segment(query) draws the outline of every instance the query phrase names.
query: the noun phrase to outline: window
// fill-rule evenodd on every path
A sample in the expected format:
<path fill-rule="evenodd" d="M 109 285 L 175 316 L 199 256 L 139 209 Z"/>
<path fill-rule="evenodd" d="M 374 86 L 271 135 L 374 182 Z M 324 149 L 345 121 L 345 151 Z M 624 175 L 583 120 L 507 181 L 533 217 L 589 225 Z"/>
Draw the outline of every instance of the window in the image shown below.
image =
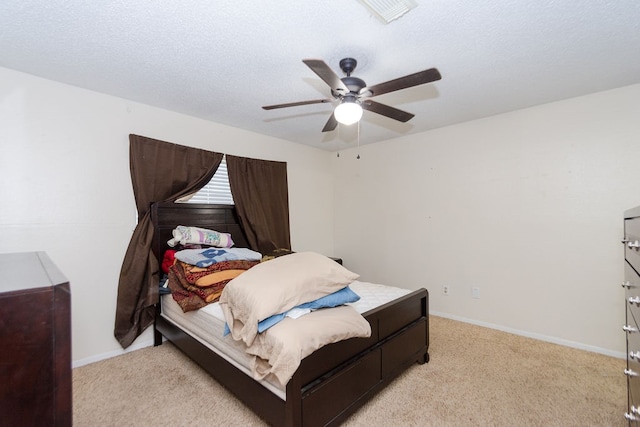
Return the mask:
<path fill-rule="evenodd" d="M 186 196 L 178 200 L 178 202 L 191 203 L 217 204 L 234 205 L 234 203 L 229 184 L 226 161 L 226 157 L 223 157 L 223 159 L 217 170 L 211 180 L 202 188 L 197 192 L 189 196 Z"/>

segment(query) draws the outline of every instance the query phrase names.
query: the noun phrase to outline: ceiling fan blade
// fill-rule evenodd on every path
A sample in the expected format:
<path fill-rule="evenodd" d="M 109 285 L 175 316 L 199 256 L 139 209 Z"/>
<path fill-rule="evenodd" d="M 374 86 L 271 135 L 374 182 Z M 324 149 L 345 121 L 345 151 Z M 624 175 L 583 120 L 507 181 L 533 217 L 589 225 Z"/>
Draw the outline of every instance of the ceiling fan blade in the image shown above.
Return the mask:
<path fill-rule="evenodd" d="M 371 94 L 367 96 L 377 96 L 382 94 L 407 88 L 436 81 L 441 79 L 441 76 L 439 72 L 436 68 L 429 69 L 402 77 L 375 85 L 363 88 L 360 92 L 362 95 L 369 91 Z"/>
<path fill-rule="evenodd" d="M 311 104 L 324 103 L 329 103 L 334 101 L 334 99 L 317 99 L 319 100 L 314 100 L 294 102 L 290 103 L 271 105 L 261 107 L 266 110 L 298 106 Z"/>
<path fill-rule="evenodd" d="M 388 117 L 401 122 L 406 122 L 415 116 L 412 114 L 387 105 L 379 103 L 369 99 L 365 99 L 367 100 L 363 100 L 361 104 L 363 109 Z"/>
<path fill-rule="evenodd" d="M 344 92 L 348 94 L 349 90 L 339 77 L 324 61 L 316 59 L 306 59 L 302 61 L 326 83 L 336 92 Z"/>
<path fill-rule="evenodd" d="M 338 123 L 333 112 L 332 113 L 325 125 L 321 132 L 324 132 L 333 131 L 337 127 Z"/>

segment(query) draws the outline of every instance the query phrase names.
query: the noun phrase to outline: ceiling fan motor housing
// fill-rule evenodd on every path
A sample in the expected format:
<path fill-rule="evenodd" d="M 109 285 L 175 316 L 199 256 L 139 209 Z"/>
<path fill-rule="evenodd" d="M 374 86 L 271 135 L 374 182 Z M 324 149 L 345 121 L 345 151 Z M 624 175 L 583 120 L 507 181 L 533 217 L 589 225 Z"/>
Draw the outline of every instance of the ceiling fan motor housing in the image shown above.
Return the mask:
<path fill-rule="evenodd" d="M 345 77 L 341 79 L 342 81 L 347 87 L 350 91 L 350 92 L 359 93 L 359 92 L 362 88 L 366 87 L 366 83 L 361 79 L 356 77 Z"/>
<path fill-rule="evenodd" d="M 339 65 L 342 71 L 348 76 L 354 71 L 357 65 L 357 61 L 353 58 L 343 58 L 339 63 Z"/>

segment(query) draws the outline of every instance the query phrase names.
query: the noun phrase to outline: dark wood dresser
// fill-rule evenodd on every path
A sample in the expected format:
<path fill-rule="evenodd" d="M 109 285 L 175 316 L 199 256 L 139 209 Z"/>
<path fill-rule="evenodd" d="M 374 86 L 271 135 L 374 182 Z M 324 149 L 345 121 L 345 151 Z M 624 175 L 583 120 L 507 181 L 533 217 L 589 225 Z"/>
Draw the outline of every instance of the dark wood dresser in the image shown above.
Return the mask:
<path fill-rule="evenodd" d="M 72 426 L 71 354 L 71 323 L 70 288 L 67 280 L 44 252 L 0 254 L 0 425 L 15 426 Z"/>

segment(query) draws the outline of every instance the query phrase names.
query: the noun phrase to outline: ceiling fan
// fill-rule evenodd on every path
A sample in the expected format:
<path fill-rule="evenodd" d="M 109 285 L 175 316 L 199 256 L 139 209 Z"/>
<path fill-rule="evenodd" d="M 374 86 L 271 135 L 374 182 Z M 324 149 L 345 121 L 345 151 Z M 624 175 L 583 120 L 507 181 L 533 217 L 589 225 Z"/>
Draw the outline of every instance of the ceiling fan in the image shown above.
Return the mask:
<path fill-rule="evenodd" d="M 334 110 L 321 132 L 333 131 L 339 122 L 347 125 L 355 123 L 361 119 L 363 109 L 403 122 L 410 120 L 415 115 L 375 101 L 369 98 L 387 93 L 440 80 L 441 76 L 436 67 L 368 87 L 362 79 L 351 76 L 357 65 L 357 61 L 352 58 L 344 58 L 339 63 L 341 69 L 347 76 L 340 79 L 324 61 L 317 59 L 304 59 L 304 63 L 326 83 L 330 86 L 332 98 L 320 99 L 264 106 L 261 108 L 268 110 L 320 103 L 329 103 L 338 100 L 339 104 Z"/>

